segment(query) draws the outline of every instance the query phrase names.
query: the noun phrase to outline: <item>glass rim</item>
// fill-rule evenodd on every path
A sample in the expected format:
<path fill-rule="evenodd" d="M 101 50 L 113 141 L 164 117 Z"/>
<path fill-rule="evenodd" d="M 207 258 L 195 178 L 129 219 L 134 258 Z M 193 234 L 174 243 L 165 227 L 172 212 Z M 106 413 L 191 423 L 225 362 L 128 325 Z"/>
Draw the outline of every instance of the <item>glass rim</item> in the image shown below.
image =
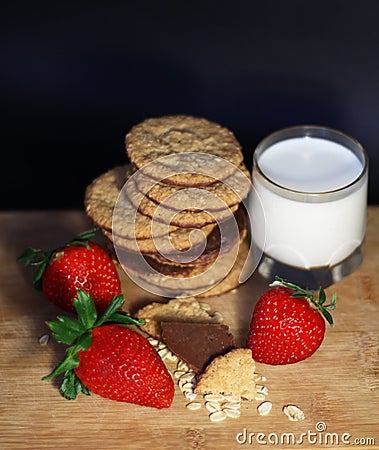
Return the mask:
<path fill-rule="evenodd" d="M 253 166 L 262 177 L 266 181 L 278 189 L 288 192 L 304 196 L 305 195 L 315 197 L 319 197 L 338 193 L 347 190 L 358 183 L 366 175 L 368 168 L 368 156 L 362 144 L 356 139 L 350 135 L 334 128 L 320 125 L 295 125 L 297 126 L 286 127 L 271 133 L 260 141 L 256 147 L 253 156 Z M 353 151 L 353 147 L 357 150 L 354 153 L 358 158 L 362 164 L 362 169 L 360 173 L 354 180 L 343 186 L 332 190 L 311 192 L 289 188 L 278 183 L 265 174 L 259 165 L 258 159 L 262 152 L 276 143 L 297 137 L 308 137 L 319 138 L 332 141 L 345 147 L 349 150 Z M 334 136 L 351 143 L 351 147 L 344 144 L 339 140 L 331 138 Z M 362 155 L 362 159 L 357 156 L 358 151 Z M 317 131 L 319 134 L 313 134 Z"/>

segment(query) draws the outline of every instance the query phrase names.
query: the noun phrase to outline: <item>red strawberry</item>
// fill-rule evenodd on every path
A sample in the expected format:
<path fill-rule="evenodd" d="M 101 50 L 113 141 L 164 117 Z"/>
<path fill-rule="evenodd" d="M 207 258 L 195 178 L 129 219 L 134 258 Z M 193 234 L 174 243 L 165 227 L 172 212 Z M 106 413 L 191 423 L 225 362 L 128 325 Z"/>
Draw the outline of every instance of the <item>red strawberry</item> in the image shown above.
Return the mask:
<path fill-rule="evenodd" d="M 26 265 L 30 264 L 38 267 L 34 280 L 34 285 L 37 289 L 42 290 L 48 299 L 63 309 L 74 313 L 73 301 L 79 288 L 91 293 L 99 312 L 104 312 L 113 297 L 121 294 L 121 285 L 117 271 L 108 253 L 99 244 L 89 241 L 96 231 L 92 230 L 81 234 L 60 248 L 49 251 L 30 248 L 26 249 L 18 259 Z"/>
<path fill-rule="evenodd" d="M 277 277 L 277 281 L 273 285 L 258 301 L 254 309 L 247 341 L 247 347 L 251 349 L 254 360 L 258 362 L 274 365 L 280 365 L 294 363 L 305 359 L 312 355 L 319 347 L 323 341 L 325 330 L 324 316 L 332 327 L 333 321 L 329 311 L 335 309 L 337 295 L 333 294 L 331 304 L 325 305 L 326 296 L 324 290 L 320 289 L 318 301 L 314 296 L 314 292 L 300 288 Z"/>
<path fill-rule="evenodd" d="M 173 381 L 156 350 L 152 346 L 142 335 L 118 324 L 104 324 L 107 322 L 130 323 L 141 326 L 145 321 L 134 319 L 122 312 L 116 312 L 123 304 L 122 296 L 115 297 L 106 312 L 97 321 L 97 313 L 91 296 L 83 291 L 78 289 L 78 298 L 73 301 L 79 316 L 79 321 L 65 317 L 58 317 L 58 320 L 48 324 L 58 341 L 71 345 L 66 351 L 66 358 L 47 376 L 42 379 L 49 379 L 61 373 L 65 372 L 64 380 L 61 387 L 62 394 L 68 399 L 75 399 L 78 393 L 82 392 L 88 395 L 92 392 L 109 399 L 157 408 L 167 408 L 171 405 L 174 394 L 174 386 Z"/>

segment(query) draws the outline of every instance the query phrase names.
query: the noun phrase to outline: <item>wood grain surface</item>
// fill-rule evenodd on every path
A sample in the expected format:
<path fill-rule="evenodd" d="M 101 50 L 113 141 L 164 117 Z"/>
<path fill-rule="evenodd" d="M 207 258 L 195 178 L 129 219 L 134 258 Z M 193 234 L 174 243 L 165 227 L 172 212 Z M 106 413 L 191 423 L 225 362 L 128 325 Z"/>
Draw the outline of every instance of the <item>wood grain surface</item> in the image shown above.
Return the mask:
<path fill-rule="evenodd" d="M 327 290 L 329 297 L 334 290 L 338 297 L 334 329 L 329 328 L 322 346 L 310 359 L 293 365 L 277 367 L 259 365 L 257 370 L 267 377 L 268 399 L 274 404 L 270 415 L 263 417 L 256 413 L 257 402 L 244 403 L 240 418 L 211 424 L 206 410 L 188 411 L 184 397 L 177 387 L 172 408 L 159 410 L 106 400 L 96 396 L 81 396 L 74 401 L 67 401 L 60 396 L 57 381 L 40 381 L 63 356 L 65 347 L 51 341 L 45 346 L 39 345 L 39 337 L 49 331 L 45 323 L 63 313 L 32 288 L 32 270 L 15 262 L 16 258 L 26 246 L 49 248 L 56 246 L 89 227 L 90 223 L 82 211 L 30 212 L 2 212 L 0 216 L 0 450 L 18 449 L 198 449 L 283 448 L 379 448 L 379 364 L 378 359 L 379 281 L 379 207 L 369 207 L 368 214 L 365 260 L 358 270 Z M 216 310 L 222 313 L 235 336 L 238 345 L 244 345 L 251 314 L 258 297 L 267 287 L 267 282 L 256 273 L 235 292 L 205 300 Z M 127 308 L 132 312 L 141 305 L 159 299 L 139 289 L 123 276 L 123 287 Z M 291 423 L 281 411 L 284 404 L 297 404 L 305 412 L 305 420 Z M 292 438 L 300 441 L 295 446 Z"/>

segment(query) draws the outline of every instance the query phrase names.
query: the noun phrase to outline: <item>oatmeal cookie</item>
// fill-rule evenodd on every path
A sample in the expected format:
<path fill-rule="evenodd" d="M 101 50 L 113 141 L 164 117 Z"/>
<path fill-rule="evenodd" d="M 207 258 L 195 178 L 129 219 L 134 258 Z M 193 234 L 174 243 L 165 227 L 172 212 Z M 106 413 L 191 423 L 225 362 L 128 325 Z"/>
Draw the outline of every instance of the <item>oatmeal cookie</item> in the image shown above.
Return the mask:
<path fill-rule="evenodd" d="M 177 184 L 187 186 L 203 186 L 211 184 L 220 179 L 228 177 L 243 160 L 243 156 L 240 144 L 230 130 L 206 119 L 185 115 L 173 115 L 156 118 L 150 118 L 134 126 L 125 137 L 125 146 L 129 159 L 139 169 L 144 168 L 149 176 L 159 180 L 164 179 L 164 183 Z"/>
<path fill-rule="evenodd" d="M 194 211 L 203 210 L 212 211 L 221 209 L 227 206 L 233 206 L 238 204 L 246 198 L 249 192 L 251 185 L 251 181 L 250 174 L 242 162 L 239 167 L 228 177 L 223 181 L 218 181 L 207 186 L 201 187 L 170 185 L 163 182 L 157 182 L 143 173 L 143 171 L 137 171 L 133 177 L 139 192 L 144 195 L 157 204 L 162 204 L 171 209 L 178 211 L 182 211 L 185 206 L 185 211 Z"/>

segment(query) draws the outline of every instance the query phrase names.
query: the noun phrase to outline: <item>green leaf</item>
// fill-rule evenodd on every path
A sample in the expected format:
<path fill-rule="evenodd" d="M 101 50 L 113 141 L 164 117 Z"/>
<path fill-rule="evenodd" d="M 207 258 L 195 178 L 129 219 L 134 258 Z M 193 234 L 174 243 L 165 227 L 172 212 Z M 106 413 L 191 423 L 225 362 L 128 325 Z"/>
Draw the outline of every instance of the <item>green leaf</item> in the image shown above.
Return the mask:
<path fill-rule="evenodd" d="M 312 295 L 312 292 L 302 288 L 299 286 L 295 284 L 276 276 L 275 279 L 276 282 L 278 282 L 284 286 L 292 289 L 296 291 L 292 296 L 293 297 L 298 294 L 302 294 L 302 297 L 308 297 Z"/>
<path fill-rule="evenodd" d="M 68 347 L 66 354 L 66 358 L 59 364 L 55 367 L 51 373 L 46 376 L 43 377 L 42 380 L 48 380 L 60 374 L 70 370 L 78 366 L 79 362 L 79 359 L 76 353 L 72 353 L 72 347 L 70 347 L 69 349 Z"/>
<path fill-rule="evenodd" d="M 78 245 L 84 245 L 89 251 L 89 245 L 88 240 L 92 239 L 95 235 L 97 231 L 97 227 L 93 229 L 89 230 L 83 232 L 79 234 L 70 241 L 64 245 L 67 247 Z"/>
<path fill-rule="evenodd" d="M 92 298 L 90 294 L 81 289 L 77 290 L 77 298 L 73 299 L 73 304 L 77 312 L 80 321 L 84 327 L 87 330 L 93 327 L 96 321 L 97 317 L 97 313 L 95 305 Z"/>
<path fill-rule="evenodd" d="M 85 386 L 83 385 L 79 379 L 78 379 L 81 385 L 81 387 L 82 393 L 88 396 L 92 395 L 91 394 L 91 391 Z"/>
<path fill-rule="evenodd" d="M 34 288 L 40 291 L 42 290 L 42 277 L 48 263 L 48 260 L 45 261 L 45 262 L 38 266 L 38 268 L 33 277 L 33 284 Z"/>
<path fill-rule="evenodd" d="M 78 336 L 86 331 L 86 330 L 81 323 L 77 320 L 73 318 L 65 316 L 59 316 L 56 318 L 68 328 L 74 332 L 78 332 Z"/>
<path fill-rule="evenodd" d="M 76 353 L 80 351 L 85 351 L 91 346 L 92 342 L 92 336 L 91 332 L 87 332 L 80 336 L 80 337 L 76 343 L 72 348 L 73 353 Z"/>
<path fill-rule="evenodd" d="M 52 254 L 52 252 L 46 252 L 40 249 L 35 249 L 30 247 L 24 250 L 24 251 L 17 259 L 18 262 L 22 262 L 25 266 L 30 265 L 38 267 L 38 268 L 33 278 L 33 283 L 34 287 L 38 290 L 42 290 L 42 276 Z"/>
<path fill-rule="evenodd" d="M 108 307 L 104 313 L 99 319 L 94 326 L 99 326 L 107 322 L 115 322 L 121 324 L 133 324 L 139 326 L 145 325 L 145 319 L 137 319 L 133 318 L 127 313 L 123 311 L 118 311 L 124 303 L 123 295 L 119 295 L 114 297 L 111 301 Z"/>
<path fill-rule="evenodd" d="M 81 391 L 82 393 L 84 387 L 79 379 L 73 370 L 70 370 L 66 372 L 60 389 L 65 398 L 69 400 L 74 400 Z M 90 391 L 87 388 L 84 389 L 88 392 Z"/>
<path fill-rule="evenodd" d="M 320 307 L 320 310 L 323 315 L 327 321 L 331 326 L 332 327 L 334 327 L 334 324 L 332 316 L 324 307 Z"/>
<path fill-rule="evenodd" d="M 86 331 L 82 324 L 76 320 L 68 317 L 64 317 L 58 316 L 56 321 L 51 321 L 47 323 L 50 329 L 54 334 L 55 339 L 59 342 L 64 343 L 70 345 L 75 342 L 82 333 Z"/>
<path fill-rule="evenodd" d="M 324 304 L 326 299 L 326 295 L 324 289 L 321 287 L 319 291 L 319 297 L 318 302 L 320 305 Z"/>
<path fill-rule="evenodd" d="M 79 234 L 75 237 L 75 240 L 88 240 L 93 238 L 96 234 L 98 230 L 99 229 L 95 227 L 95 228 L 88 230 L 85 231 Z"/>
<path fill-rule="evenodd" d="M 30 265 L 37 265 L 43 261 L 46 257 L 46 252 L 40 249 L 37 249 L 29 247 L 24 250 L 22 254 L 18 257 L 16 261 L 18 262 L 22 262 L 25 266 Z"/>
<path fill-rule="evenodd" d="M 81 245 L 85 246 L 88 251 L 90 248 L 88 241 L 74 240 L 71 241 L 67 243 L 66 243 L 64 247 L 71 247 L 79 245 Z"/>
<path fill-rule="evenodd" d="M 122 311 L 120 312 L 114 313 L 109 319 L 108 321 L 117 323 L 122 324 L 133 324 L 138 326 L 142 326 L 146 323 L 144 319 L 143 318 L 137 319 L 132 317 L 127 313 Z"/>
<path fill-rule="evenodd" d="M 291 297 L 294 298 L 303 298 L 307 297 L 307 295 L 303 293 L 299 292 L 296 292 L 292 294 Z"/>
<path fill-rule="evenodd" d="M 124 304 L 124 300 L 123 295 L 119 295 L 112 298 L 112 299 L 106 310 L 96 323 L 95 325 L 98 326 L 104 323 L 105 322 L 109 321 L 109 318 Z"/>
<path fill-rule="evenodd" d="M 333 293 L 331 300 L 331 303 L 327 305 L 325 305 L 325 309 L 326 308 L 329 310 L 335 310 L 336 308 L 336 300 L 337 298 L 336 293 Z"/>

